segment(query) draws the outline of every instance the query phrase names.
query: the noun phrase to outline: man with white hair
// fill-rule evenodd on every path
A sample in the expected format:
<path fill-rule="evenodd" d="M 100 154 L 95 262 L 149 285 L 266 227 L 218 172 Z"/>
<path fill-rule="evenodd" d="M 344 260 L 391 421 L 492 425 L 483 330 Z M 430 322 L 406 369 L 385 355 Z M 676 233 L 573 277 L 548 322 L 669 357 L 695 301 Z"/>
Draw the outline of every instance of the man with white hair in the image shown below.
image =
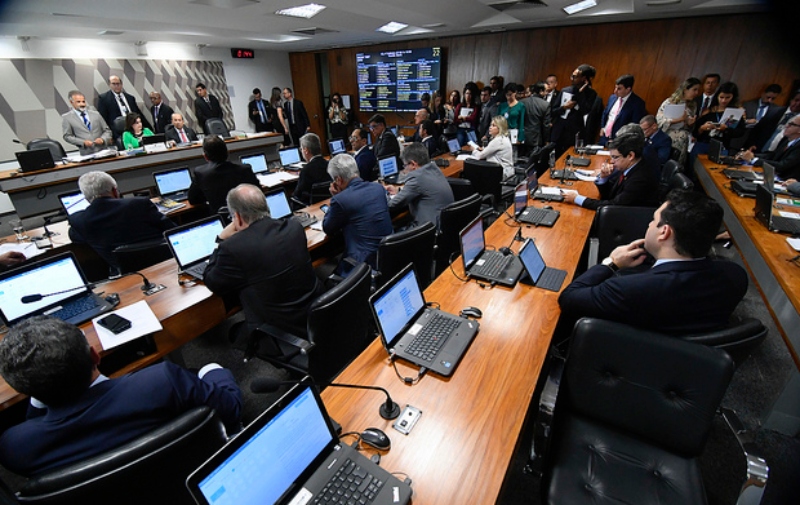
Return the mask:
<path fill-rule="evenodd" d="M 106 148 L 112 144 L 112 131 L 101 115 L 96 111 L 88 109 L 84 94 L 77 90 L 73 90 L 67 95 L 72 109 L 66 113 L 62 115 L 62 127 L 63 137 L 66 142 L 78 147 L 81 155 L 90 154 Z"/>

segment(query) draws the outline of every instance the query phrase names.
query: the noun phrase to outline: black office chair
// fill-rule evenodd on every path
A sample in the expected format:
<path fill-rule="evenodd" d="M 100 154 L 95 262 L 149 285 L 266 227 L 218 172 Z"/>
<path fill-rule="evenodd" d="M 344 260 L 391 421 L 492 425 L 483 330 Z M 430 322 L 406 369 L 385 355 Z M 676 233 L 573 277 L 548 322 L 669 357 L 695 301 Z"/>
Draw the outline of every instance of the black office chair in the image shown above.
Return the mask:
<path fill-rule="evenodd" d="M 460 251 L 459 233 L 480 214 L 481 198 L 476 192 L 464 199 L 456 201 L 442 209 L 439 216 L 439 229 L 437 234 L 435 252 L 435 277 L 437 277 L 448 267 L 451 257 L 454 257 L 455 253 Z"/>
<path fill-rule="evenodd" d="M 669 191 L 676 189 L 691 191 L 694 187 L 694 183 L 685 175 L 681 173 L 676 173 L 671 177 L 670 183 L 668 187 Z"/>
<path fill-rule="evenodd" d="M 454 195 L 454 201 L 459 201 L 477 194 L 471 182 L 466 179 L 447 177 L 447 181 Z"/>
<path fill-rule="evenodd" d="M 604 206 L 597 210 L 594 221 L 592 235 L 589 240 L 589 248 L 587 264 L 587 269 L 595 265 L 610 254 L 612 250 L 618 246 L 628 244 L 634 240 L 643 238 L 656 209 L 647 207 L 613 206 Z"/>
<path fill-rule="evenodd" d="M 120 273 L 127 273 L 139 271 L 173 257 L 168 245 L 163 238 L 159 238 L 135 243 L 122 245 L 113 249 L 112 253 L 116 260 Z"/>
<path fill-rule="evenodd" d="M 166 424 L 128 443 L 83 461 L 65 466 L 35 477 L 26 482 L 17 494 L 17 499 L 22 503 L 49 505 L 81 504 L 85 505 L 114 503 L 119 505 L 153 503 L 185 504 L 189 505 L 195 503 L 184 486 L 186 477 L 228 441 L 224 427 L 213 408 L 202 406 L 188 411 Z"/>
<path fill-rule="evenodd" d="M 226 138 L 230 137 L 230 133 L 227 126 L 224 121 L 218 118 L 211 118 L 206 121 L 205 126 L 205 130 L 210 134 L 218 135 L 221 137 Z"/>
<path fill-rule="evenodd" d="M 542 491 L 545 503 L 577 505 L 585 503 L 688 504 L 707 503 L 698 461 L 712 427 L 713 420 L 734 371 L 733 362 L 724 352 L 654 333 L 635 329 L 622 324 L 594 319 L 581 319 L 574 328 L 570 353 L 565 362 L 552 367 L 536 422 L 530 469 L 543 475 Z M 741 492 L 758 503 L 767 481 L 768 468 L 764 460 L 749 452 L 752 447 L 734 413 L 723 408 L 723 416 L 741 443 L 747 463 L 747 480 Z"/>
<path fill-rule="evenodd" d="M 427 222 L 419 226 L 384 237 L 380 242 L 377 252 L 377 269 L 373 274 L 374 284 L 376 289 L 391 279 L 412 261 L 420 288 L 424 290 L 432 281 L 434 254 L 434 246 L 436 239 L 436 228 L 433 223 Z"/>
<path fill-rule="evenodd" d="M 502 186 L 503 174 L 503 168 L 499 164 L 488 162 L 481 160 L 468 159 L 464 161 L 464 165 L 461 177 L 470 181 L 477 192 L 490 207 L 496 211 L 501 210 L 507 206 L 505 201 L 510 201 L 514 192 L 513 188 Z"/>
<path fill-rule="evenodd" d="M 712 332 L 701 334 L 681 336 L 682 340 L 705 345 L 725 351 L 732 359 L 738 368 L 765 339 L 768 333 L 767 329 L 760 320 L 753 318 L 746 318 L 739 320 L 733 320 L 726 328 Z"/>
<path fill-rule="evenodd" d="M 50 150 L 52 157 L 54 161 L 61 161 L 66 157 L 66 153 L 61 143 L 53 139 L 47 138 L 36 138 L 27 143 L 27 149 L 28 151 L 36 149 L 47 148 Z"/>
<path fill-rule="evenodd" d="M 680 173 L 680 167 L 677 161 L 670 159 L 662 166 L 660 179 L 659 180 L 659 201 L 663 202 L 666 196 L 669 191 L 672 178 L 676 173 Z"/>
<path fill-rule="evenodd" d="M 681 150 L 675 147 L 672 147 L 670 153 L 670 159 L 675 161 L 679 161 L 681 156 L 682 152 Z"/>
<path fill-rule="evenodd" d="M 252 333 L 246 354 L 250 357 L 254 355 L 264 360 L 302 375 L 310 375 L 317 381 L 323 383 L 331 381 L 356 357 L 366 348 L 374 337 L 371 311 L 368 300 L 371 292 L 371 269 L 366 263 L 359 263 L 344 280 L 316 299 L 309 309 L 307 328 L 308 332 L 307 339 L 290 334 L 270 324 L 262 324 Z"/>

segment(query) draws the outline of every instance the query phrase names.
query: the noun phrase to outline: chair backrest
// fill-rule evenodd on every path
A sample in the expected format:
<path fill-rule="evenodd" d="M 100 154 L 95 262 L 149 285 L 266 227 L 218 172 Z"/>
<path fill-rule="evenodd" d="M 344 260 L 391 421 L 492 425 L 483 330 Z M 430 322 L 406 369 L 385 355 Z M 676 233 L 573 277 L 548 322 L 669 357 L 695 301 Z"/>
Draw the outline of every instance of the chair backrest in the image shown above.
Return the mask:
<path fill-rule="evenodd" d="M 681 173 L 675 173 L 670 180 L 670 185 L 669 183 L 668 190 L 670 191 L 674 189 L 688 190 L 692 190 L 694 187 L 694 183 L 685 175 Z"/>
<path fill-rule="evenodd" d="M 769 332 L 760 320 L 753 318 L 744 318 L 723 329 L 708 333 L 679 337 L 684 340 L 709 346 L 723 350 L 732 358 L 738 368 L 742 363 L 765 338 Z"/>
<path fill-rule="evenodd" d="M 670 188 L 671 181 L 674 175 L 680 172 L 680 166 L 677 161 L 670 159 L 662 166 L 659 182 L 659 201 L 663 201 Z"/>
<path fill-rule="evenodd" d="M 320 201 L 325 200 L 331 197 L 330 190 L 330 182 L 323 182 L 313 183 L 311 188 L 309 206 Z"/>
<path fill-rule="evenodd" d="M 556 146 L 555 142 L 550 142 L 543 146 L 537 154 L 535 160 L 532 160 L 535 162 L 537 177 L 540 176 L 549 170 L 549 161 L 550 153 L 554 151 Z"/>
<path fill-rule="evenodd" d="M 681 154 L 682 156 L 682 151 L 676 147 L 672 147 L 671 150 L 670 155 L 670 159 L 676 161 L 680 160 Z"/>
<path fill-rule="evenodd" d="M 454 201 L 458 201 L 477 194 L 471 182 L 466 179 L 448 177 L 447 181 L 454 195 Z"/>
<path fill-rule="evenodd" d="M 135 243 L 118 246 L 112 252 L 117 261 L 117 265 L 121 273 L 128 273 L 138 271 L 166 260 L 172 258 L 172 254 L 167 244 L 163 238 L 159 238 Z"/>
<path fill-rule="evenodd" d="M 53 139 L 47 138 L 36 138 L 27 143 L 27 150 L 31 150 L 43 148 L 48 148 L 50 151 L 54 161 L 59 161 L 66 157 L 66 153 L 61 143 Z"/>
<path fill-rule="evenodd" d="M 439 231 L 436 242 L 435 267 L 435 275 L 437 276 L 448 266 L 451 255 L 460 249 L 459 233 L 480 214 L 481 200 L 479 194 L 475 193 L 463 199 L 456 201 L 440 210 Z"/>
<path fill-rule="evenodd" d="M 432 281 L 434 252 L 434 246 L 436 239 L 436 228 L 433 223 L 426 222 L 419 226 L 384 237 L 380 242 L 377 253 L 377 278 L 376 287 L 380 287 L 403 269 L 409 262 L 413 262 L 420 288 L 424 290 Z"/>
<path fill-rule="evenodd" d="M 606 258 L 614 248 L 644 237 L 648 226 L 656 209 L 648 207 L 614 206 L 604 206 L 597 210 L 594 225 L 594 236 L 599 239 L 598 259 Z"/>
<path fill-rule="evenodd" d="M 125 129 L 126 116 L 119 116 L 115 118 L 111 125 L 109 125 L 112 130 L 114 137 L 121 137 Z"/>
<path fill-rule="evenodd" d="M 619 323 L 584 317 L 575 325 L 565 371 L 566 399 L 569 412 L 601 422 L 624 433 L 643 438 L 667 450 L 687 456 L 696 456 L 702 451 L 716 411 L 723 397 L 734 371 L 734 364 L 723 351 L 638 329 Z M 556 408 L 561 411 L 564 392 L 563 384 Z"/>
<path fill-rule="evenodd" d="M 482 195 L 490 195 L 494 198 L 494 202 L 500 202 L 502 197 L 502 189 L 501 184 L 503 177 L 503 170 L 501 165 L 481 160 L 468 159 L 464 161 L 464 165 L 461 177 L 470 181 L 478 194 Z"/>
<path fill-rule="evenodd" d="M 223 137 L 229 137 L 230 133 L 225 123 L 221 119 L 217 118 L 211 118 L 206 121 L 205 128 L 210 134 L 214 134 Z"/>
<path fill-rule="evenodd" d="M 121 446 L 84 461 L 63 467 L 29 480 L 20 490 L 17 497 L 21 503 L 54 504 L 77 503 L 88 505 L 113 503 L 122 504 L 160 503 L 189 504 L 195 503 L 185 488 L 185 478 L 227 441 L 223 425 L 213 408 L 202 406 L 188 411 L 163 426 Z"/>
<path fill-rule="evenodd" d="M 371 269 L 366 263 L 359 263 L 344 280 L 316 299 L 309 308 L 308 329 L 308 340 L 315 345 L 308 355 L 308 372 L 316 381 L 325 383 L 331 380 L 368 346 L 373 338 L 369 300 L 371 289 Z"/>

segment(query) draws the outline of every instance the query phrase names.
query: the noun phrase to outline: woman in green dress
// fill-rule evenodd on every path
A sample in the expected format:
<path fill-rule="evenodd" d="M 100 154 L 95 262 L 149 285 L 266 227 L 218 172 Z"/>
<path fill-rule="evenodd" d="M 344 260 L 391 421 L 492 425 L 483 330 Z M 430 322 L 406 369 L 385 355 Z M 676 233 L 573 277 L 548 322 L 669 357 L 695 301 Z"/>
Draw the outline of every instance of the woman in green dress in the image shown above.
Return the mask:
<path fill-rule="evenodd" d="M 149 128 L 144 128 L 140 114 L 136 113 L 131 113 L 126 116 L 126 127 L 122 137 L 122 142 L 125 150 L 133 149 L 141 147 L 141 138 L 147 136 L 152 136 L 153 132 Z"/>
<path fill-rule="evenodd" d="M 507 101 L 500 104 L 498 108 L 497 115 L 503 116 L 507 121 L 509 130 L 513 129 L 517 129 L 517 143 L 523 143 L 525 139 L 524 134 L 524 122 L 525 106 L 516 99 L 517 84 L 511 82 L 504 88 Z"/>

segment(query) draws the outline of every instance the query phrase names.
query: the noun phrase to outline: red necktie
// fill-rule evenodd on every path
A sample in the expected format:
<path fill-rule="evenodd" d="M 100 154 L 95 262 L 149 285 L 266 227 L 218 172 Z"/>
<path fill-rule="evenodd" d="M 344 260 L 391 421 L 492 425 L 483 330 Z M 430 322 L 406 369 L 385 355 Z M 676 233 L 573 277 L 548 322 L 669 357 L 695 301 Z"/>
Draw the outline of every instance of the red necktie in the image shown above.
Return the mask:
<path fill-rule="evenodd" d="M 182 143 L 187 143 L 189 142 L 188 139 L 183 130 L 179 130 L 180 138 L 181 136 Z"/>

